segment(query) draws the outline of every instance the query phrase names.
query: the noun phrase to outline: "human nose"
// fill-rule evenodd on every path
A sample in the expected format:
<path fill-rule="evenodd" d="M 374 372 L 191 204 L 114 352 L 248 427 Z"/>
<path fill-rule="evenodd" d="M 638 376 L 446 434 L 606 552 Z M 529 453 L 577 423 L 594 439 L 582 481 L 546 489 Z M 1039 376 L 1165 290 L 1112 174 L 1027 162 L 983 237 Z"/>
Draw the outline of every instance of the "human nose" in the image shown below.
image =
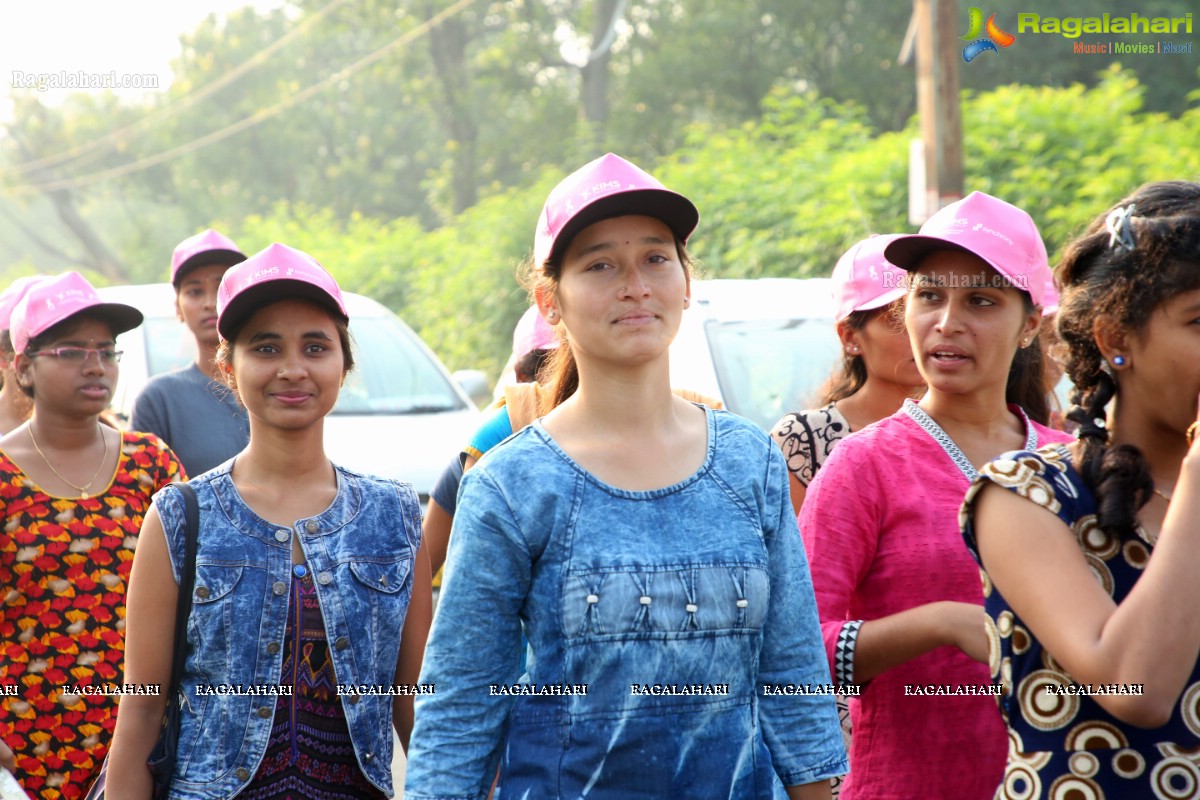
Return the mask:
<path fill-rule="evenodd" d="M 84 353 L 83 360 L 83 367 L 84 371 L 90 373 L 101 374 L 105 372 L 107 366 L 101 356 L 102 349 L 82 348 Z"/>
<path fill-rule="evenodd" d="M 306 365 L 302 357 L 298 354 L 293 353 L 284 356 L 277 369 L 277 377 L 286 380 L 297 380 L 306 374 Z"/>
<path fill-rule="evenodd" d="M 649 283 L 645 279 L 640 269 L 634 268 L 629 268 L 626 273 L 626 279 L 623 284 L 622 293 L 622 297 L 646 297 L 649 293 Z"/>
<path fill-rule="evenodd" d="M 936 329 L 941 333 L 956 331 L 962 327 L 962 313 L 957 303 L 952 298 L 944 303 L 938 314 L 936 322 Z"/>

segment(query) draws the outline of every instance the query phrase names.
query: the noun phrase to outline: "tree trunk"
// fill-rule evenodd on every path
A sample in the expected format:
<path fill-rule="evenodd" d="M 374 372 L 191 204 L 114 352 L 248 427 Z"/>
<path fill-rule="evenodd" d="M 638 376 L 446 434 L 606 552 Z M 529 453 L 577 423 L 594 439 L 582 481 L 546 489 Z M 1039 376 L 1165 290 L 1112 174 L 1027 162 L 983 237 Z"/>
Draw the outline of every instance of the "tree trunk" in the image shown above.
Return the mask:
<path fill-rule="evenodd" d="M 478 129 L 470 103 L 470 91 L 466 52 L 470 37 L 462 14 L 445 20 L 430 30 L 429 43 L 436 76 L 442 88 L 445 102 L 439 110 L 448 134 L 448 148 L 452 162 L 452 187 L 454 212 L 458 213 L 474 205 L 477 200 L 477 149 Z M 432 4 L 426 3 L 426 19 L 431 18 L 436 12 Z"/>
<path fill-rule="evenodd" d="M 609 110 L 608 90 L 609 86 L 609 69 L 616 22 L 624 7 L 624 0 L 596 0 L 596 12 L 593 22 L 591 38 L 592 49 L 587 62 L 582 68 L 582 79 L 581 98 L 583 115 L 594 146 L 604 143 Z"/>

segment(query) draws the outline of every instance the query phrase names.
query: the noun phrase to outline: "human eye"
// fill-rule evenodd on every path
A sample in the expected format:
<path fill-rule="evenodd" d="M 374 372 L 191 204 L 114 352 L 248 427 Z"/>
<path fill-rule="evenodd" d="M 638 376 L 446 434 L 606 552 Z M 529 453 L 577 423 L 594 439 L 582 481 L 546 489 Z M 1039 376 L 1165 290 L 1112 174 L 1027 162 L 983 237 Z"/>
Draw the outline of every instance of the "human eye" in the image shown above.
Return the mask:
<path fill-rule="evenodd" d="M 68 362 L 81 362 L 86 359 L 88 352 L 86 349 L 77 347 L 60 347 L 53 351 L 60 360 Z"/>
<path fill-rule="evenodd" d="M 112 348 L 106 348 L 99 350 L 101 360 L 107 363 L 115 363 L 119 361 L 123 352 Z"/>
<path fill-rule="evenodd" d="M 971 303 L 979 307 L 988 307 L 996 305 L 996 301 L 992 298 L 986 295 L 980 294 L 972 295 Z"/>
<path fill-rule="evenodd" d="M 305 352 L 312 354 L 318 354 L 327 352 L 329 348 L 323 344 L 314 342 L 306 345 Z"/>

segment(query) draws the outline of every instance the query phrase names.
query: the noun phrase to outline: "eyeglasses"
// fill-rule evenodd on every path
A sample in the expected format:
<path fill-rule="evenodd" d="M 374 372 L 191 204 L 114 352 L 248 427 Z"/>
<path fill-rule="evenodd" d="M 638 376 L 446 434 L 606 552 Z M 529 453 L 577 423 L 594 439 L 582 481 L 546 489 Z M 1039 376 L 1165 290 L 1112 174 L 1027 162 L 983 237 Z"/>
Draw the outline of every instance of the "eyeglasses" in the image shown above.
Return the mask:
<path fill-rule="evenodd" d="M 52 356 L 63 362 L 83 364 L 91 355 L 95 354 L 101 362 L 110 364 L 119 362 L 123 352 L 112 348 L 91 348 L 68 346 L 31 352 L 27 355 L 34 357 Z"/>

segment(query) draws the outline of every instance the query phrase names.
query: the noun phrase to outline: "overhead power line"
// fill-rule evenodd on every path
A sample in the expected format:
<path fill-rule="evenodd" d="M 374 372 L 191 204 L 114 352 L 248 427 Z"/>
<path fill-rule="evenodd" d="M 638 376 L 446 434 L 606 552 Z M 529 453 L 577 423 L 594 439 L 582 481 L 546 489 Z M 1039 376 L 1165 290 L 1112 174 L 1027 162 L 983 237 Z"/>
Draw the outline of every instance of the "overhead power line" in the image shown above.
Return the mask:
<path fill-rule="evenodd" d="M 304 19 L 300 24 L 244 62 L 193 93 L 180 97 L 168 105 L 128 125 L 59 153 L 14 165 L 0 167 L 0 178 L 15 174 L 19 175 L 61 164 L 97 150 L 119 140 L 132 138 L 152 128 L 159 123 L 179 114 L 230 85 L 267 60 L 337 8 L 347 0 L 332 0 L 328 4 Z"/>
<path fill-rule="evenodd" d="M 78 188 L 113 178 L 135 173 L 201 149 L 261 123 L 306 100 L 332 85 L 348 78 L 385 57 L 396 49 L 413 41 L 479 0 L 460 0 L 434 16 L 357 61 L 299 92 L 269 107 L 218 130 L 167 151 L 116 167 L 77 177 L 16 186 L 9 194 L 18 195 Z"/>

